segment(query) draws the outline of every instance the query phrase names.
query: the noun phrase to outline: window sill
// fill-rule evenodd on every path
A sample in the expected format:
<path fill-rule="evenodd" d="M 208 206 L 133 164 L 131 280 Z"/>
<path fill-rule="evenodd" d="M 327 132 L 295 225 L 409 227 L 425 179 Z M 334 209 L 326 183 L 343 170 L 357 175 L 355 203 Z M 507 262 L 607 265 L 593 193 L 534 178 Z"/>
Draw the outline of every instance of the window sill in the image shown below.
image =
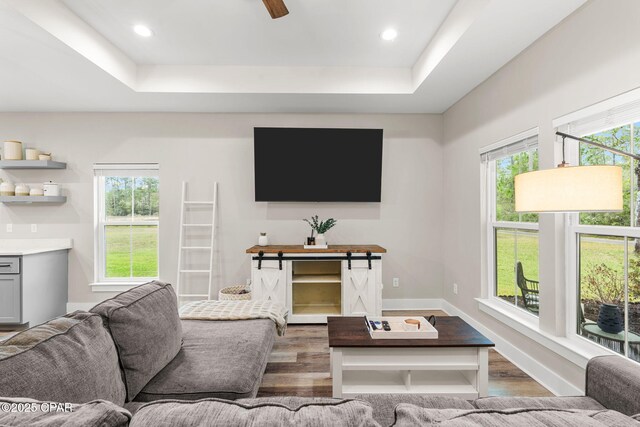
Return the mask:
<path fill-rule="evenodd" d="M 504 322 L 502 323 L 512 324 L 514 320 L 532 329 L 539 329 L 539 317 L 496 297 L 490 297 L 492 298 L 484 299 L 479 298 L 475 299 L 480 303 L 479 309 L 501 320 L 498 316 L 508 316 L 508 322 Z M 484 310 L 486 309 L 490 310 L 491 312 Z"/>
<path fill-rule="evenodd" d="M 142 282 L 100 282 L 90 283 L 90 285 L 92 292 L 123 292 L 129 290 L 134 287 L 148 282 L 146 281 Z"/>
<path fill-rule="evenodd" d="M 511 306 L 507 303 L 493 299 L 488 299 L 476 298 L 479 310 L 493 317 L 513 329 L 568 360 L 580 367 L 585 368 L 588 361 L 593 357 L 601 355 L 618 355 L 618 354 L 586 339 L 575 334 L 572 338 L 555 336 L 540 330 L 539 327 L 538 317 Z"/>

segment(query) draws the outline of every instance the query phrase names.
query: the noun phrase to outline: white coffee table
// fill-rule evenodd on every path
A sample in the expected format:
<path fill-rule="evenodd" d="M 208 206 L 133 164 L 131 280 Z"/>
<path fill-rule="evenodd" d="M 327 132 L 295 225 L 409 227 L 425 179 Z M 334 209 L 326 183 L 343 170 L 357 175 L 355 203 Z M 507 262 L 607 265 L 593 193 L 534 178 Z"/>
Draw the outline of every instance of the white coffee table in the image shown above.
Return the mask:
<path fill-rule="evenodd" d="M 488 350 L 493 343 L 457 316 L 437 317 L 436 328 L 439 334 L 438 339 L 414 339 L 384 340 L 371 338 L 362 317 L 328 317 L 328 326 L 333 392 L 333 397 L 352 397 L 358 394 L 393 393 L 398 394 L 404 393 L 453 396 L 469 400 L 488 395 Z"/>

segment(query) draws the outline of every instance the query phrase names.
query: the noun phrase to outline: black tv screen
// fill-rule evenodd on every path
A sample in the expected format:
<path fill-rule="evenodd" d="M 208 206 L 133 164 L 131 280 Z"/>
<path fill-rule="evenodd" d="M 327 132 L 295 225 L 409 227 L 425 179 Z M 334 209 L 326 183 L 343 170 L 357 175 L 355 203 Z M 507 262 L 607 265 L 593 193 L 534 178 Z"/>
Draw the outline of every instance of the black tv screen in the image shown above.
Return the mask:
<path fill-rule="evenodd" d="M 383 129 L 284 128 L 273 128 L 255 127 L 254 132 L 255 201 L 288 202 L 380 202 L 381 196 Z"/>

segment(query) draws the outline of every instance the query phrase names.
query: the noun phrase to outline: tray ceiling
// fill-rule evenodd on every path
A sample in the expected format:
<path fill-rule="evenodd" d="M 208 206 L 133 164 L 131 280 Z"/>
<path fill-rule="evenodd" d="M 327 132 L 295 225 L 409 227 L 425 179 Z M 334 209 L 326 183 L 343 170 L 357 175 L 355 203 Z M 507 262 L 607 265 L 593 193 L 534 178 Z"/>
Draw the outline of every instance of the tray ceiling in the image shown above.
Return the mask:
<path fill-rule="evenodd" d="M 63 0 L 65 5 L 138 64 L 256 66 L 320 66 L 379 67 L 411 67 L 455 4 L 456 0 L 405 0 L 399 1 L 377 0 L 287 0 L 287 5 L 291 15 L 272 21 L 260 0 L 210 1 L 206 0 L 173 1 L 159 0 Z M 140 21 L 153 30 L 154 36 L 147 39 L 141 38 L 131 31 L 131 27 Z M 378 35 L 389 26 L 399 30 L 399 37 L 392 43 L 382 41 Z"/>
<path fill-rule="evenodd" d="M 260 0 L 209 1 L 145 0 L 0 0 L 0 111 L 194 111 L 301 112 L 442 112 L 581 5 L 585 0 L 327 0 L 321 1 L 287 0 L 290 15 L 272 21 Z M 155 35 L 142 39 L 131 30 L 134 24 L 147 24 Z M 390 43 L 378 37 L 387 28 L 396 28 L 399 37 Z"/>

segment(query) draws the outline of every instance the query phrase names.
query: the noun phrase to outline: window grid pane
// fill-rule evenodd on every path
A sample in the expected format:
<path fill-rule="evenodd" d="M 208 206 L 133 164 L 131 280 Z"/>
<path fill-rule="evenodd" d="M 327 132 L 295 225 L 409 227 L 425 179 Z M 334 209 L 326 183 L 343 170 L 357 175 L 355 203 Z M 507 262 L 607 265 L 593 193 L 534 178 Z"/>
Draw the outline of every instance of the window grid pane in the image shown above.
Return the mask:
<path fill-rule="evenodd" d="M 623 213 L 582 213 L 578 215 L 582 230 L 576 230 L 577 246 L 577 333 L 609 349 L 640 362 L 640 240 L 630 236 L 625 230 L 633 230 L 640 225 L 638 184 L 640 179 L 637 162 L 626 156 L 617 155 L 601 149 L 579 143 L 579 156 L 581 165 L 612 164 L 621 166 L 623 171 Z M 608 146 L 638 154 L 640 146 L 639 123 L 630 123 L 584 137 Z M 602 227 L 621 226 L 615 233 L 619 236 L 612 236 L 597 233 L 607 233 Z"/>
<path fill-rule="evenodd" d="M 577 333 L 605 347 L 640 362 L 640 317 L 638 313 L 640 306 L 640 252 L 636 251 L 637 244 L 634 238 L 583 234 L 579 234 L 579 247 L 578 326 Z"/>
<path fill-rule="evenodd" d="M 98 181 L 99 211 L 101 233 L 97 236 L 104 241 L 97 245 L 101 249 L 102 269 L 102 277 L 109 281 L 123 279 L 158 278 L 158 235 L 159 213 L 159 178 L 151 176 L 99 176 Z"/>
<path fill-rule="evenodd" d="M 630 157 L 619 155 L 600 148 L 580 143 L 579 148 L 580 165 L 617 165 L 622 167 L 623 175 L 623 211 L 602 213 L 592 212 L 580 213 L 580 224 L 591 225 L 630 226 L 632 222 L 631 207 L 631 199 L 634 176 L 632 172 L 632 163 Z M 634 148 L 630 137 L 632 129 L 631 125 L 627 125 L 600 132 L 596 134 L 583 136 L 585 138 L 607 146 L 628 152 L 632 152 Z"/>
<path fill-rule="evenodd" d="M 538 152 L 536 148 L 534 150 L 517 153 L 510 156 L 498 159 L 495 162 L 496 166 L 495 191 L 496 196 L 495 217 L 497 221 L 522 222 L 538 222 L 538 215 L 529 213 L 523 214 L 515 212 L 515 192 L 514 179 L 516 175 L 533 170 L 538 170 Z"/>
<path fill-rule="evenodd" d="M 539 310 L 538 247 L 538 232 L 534 230 L 511 229 L 505 228 L 495 228 L 496 267 L 496 282 L 495 295 L 499 298 L 517 306 L 533 314 L 538 314 Z"/>
<path fill-rule="evenodd" d="M 536 316 L 539 311 L 538 246 L 539 248 L 537 226 L 538 214 L 522 214 L 515 211 L 515 191 L 514 184 L 516 175 L 538 169 L 538 148 L 529 148 L 494 160 L 494 168 L 492 187 L 494 202 L 490 201 L 491 211 L 488 216 L 493 223 L 493 248 L 495 264 L 493 268 L 494 272 L 494 296 Z M 525 223 L 532 225 L 524 227 Z"/>

